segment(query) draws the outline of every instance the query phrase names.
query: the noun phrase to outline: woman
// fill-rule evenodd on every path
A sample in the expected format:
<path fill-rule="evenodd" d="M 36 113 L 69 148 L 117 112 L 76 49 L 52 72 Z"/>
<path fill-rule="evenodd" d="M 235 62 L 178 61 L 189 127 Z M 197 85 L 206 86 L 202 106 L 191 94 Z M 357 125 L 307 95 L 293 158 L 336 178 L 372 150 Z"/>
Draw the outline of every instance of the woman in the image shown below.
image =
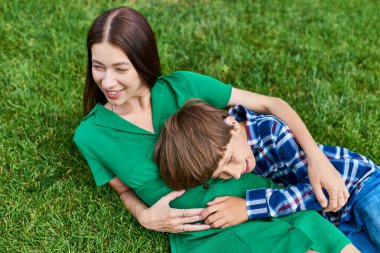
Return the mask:
<path fill-rule="evenodd" d="M 215 106 L 222 108 L 228 105 L 241 104 L 257 112 L 275 115 L 289 125 L 308 157 L 308 167 L 313 188 L 322 206 L 326 206 L 326 211 L 337 210 L 345 204 L 349 195 L 339 175 L 318 148 L 301 120 L 288 104 L 281 100 L 237 89 L 209 77 L 189 72 L 176 72 L 170 75 L 161 75 L 161 68 L 155 39 L 149 24 L 142 15 L 130 8 L 117 8 L 105 12 L 96 19 L 89 30 L 87 39 L 88 65 L 83 101 L 85 117 L 76 130 L 74 140 L 87 161 L 93 173 L 97 185 L 108 183 L 117 191 L 126 207 L 139 221 L 145 228 L 166 232 L 179 232 L 209 229 L 209 225 L 187 224 L 200 220 L 201 209 L 174 209 L 169 206 L 170 201 L 180 196 L 183 192 L 172 192 L 162 183 L 156 166 L 152 160 L 153 147 L 158 137 L 159 130 L 167 118 L 179 109 L 186 100 L 193 97 L 202 99 Z M 326 189 L 329 195 L 328 206 L 321 187 Z M 225 194 L 229 194 L 227 186 Z"/>

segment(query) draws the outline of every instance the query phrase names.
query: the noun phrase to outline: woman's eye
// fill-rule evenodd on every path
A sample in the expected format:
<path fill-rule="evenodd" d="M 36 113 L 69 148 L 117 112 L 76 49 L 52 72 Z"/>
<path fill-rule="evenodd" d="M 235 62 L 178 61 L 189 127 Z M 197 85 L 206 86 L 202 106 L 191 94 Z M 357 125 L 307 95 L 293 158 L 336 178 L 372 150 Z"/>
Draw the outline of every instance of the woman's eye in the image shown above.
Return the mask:
<path fill-rule="evenodd" d="M 127 71 L 129 69 L 121 69 L 119 68 L 115 70 L 118 72 L 119 72 L 123 73 Z"/>
<path fill-rule="evenodd" d="M 97 70 L 103 70 L 104 68 L 102 66 L 98 65 L 93 65 L 94 66 L 91 66 Z"/>

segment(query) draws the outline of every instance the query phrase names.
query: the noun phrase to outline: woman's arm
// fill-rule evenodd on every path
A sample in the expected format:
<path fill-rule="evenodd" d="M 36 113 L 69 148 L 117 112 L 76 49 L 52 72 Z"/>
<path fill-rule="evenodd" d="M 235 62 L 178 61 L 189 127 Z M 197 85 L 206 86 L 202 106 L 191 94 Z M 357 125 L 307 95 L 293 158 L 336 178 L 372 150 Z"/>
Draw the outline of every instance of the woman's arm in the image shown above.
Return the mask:
<path fill-rule="evenodd" d="M 341 252 L 342 253 L 360 253 L 360 252 L 353 244 L 349 244 L 343 248 Z"/>
<path fill-rule="evenodd" d="M 318 201 L 322 207 L 326 207 L 323 211 L 337 211 L 345 205 L 349 197 L 348 191 L 340 175 L 331 164 L 326 157 L 320 150 L 301 119 L 293 109 L 284 101 L 278 98 L 266 96 L 234 88 L 233 87 L 231 97 L 228 103 L 229 106 L 240 104 L 258 113 L 271 114 L 277 117 L 286 123 L 293 133 L 297 141 L 306 154 L 308 162 L 308 173 L 312 187 Z M 329 197 L 328 204 L 322 189 L 323 188 L 327 190 Z"/>
<path fill-rule="evenodd" d="M 123 183 L 116 177 L 110 181 L 109 184 L 119 195 L 125 207 L 140 223 L 144 228 L 160 232 L 168 232 L 175 233 L 189 231 L 197 231 L 209 229 L 210 225 L 200 224 L 187 224 L 201 220 L 200 213 L 205 209 L 176 209 L 169 206 L 170 202 L 182 195 L 185 191 L 174 191 L 163 197 L 151 207 L 149 207 L 139 199 L 139 197 L 135 194 L 133 190 Z"/>

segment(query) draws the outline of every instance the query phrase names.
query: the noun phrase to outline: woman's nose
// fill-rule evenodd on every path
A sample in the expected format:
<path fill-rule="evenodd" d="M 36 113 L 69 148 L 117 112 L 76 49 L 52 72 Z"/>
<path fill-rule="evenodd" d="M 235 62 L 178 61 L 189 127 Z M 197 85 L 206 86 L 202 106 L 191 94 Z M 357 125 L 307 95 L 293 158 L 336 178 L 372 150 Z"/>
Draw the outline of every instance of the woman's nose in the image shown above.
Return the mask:
<path fill-rule="evenodd" d="M 114 86 L 115 86 L 116 82 L 116 81 L 111 72 L 107 71 L 106 70 L 104 77 L 102 81 L 102 86 L 104 89 L 108 89 Z"/>

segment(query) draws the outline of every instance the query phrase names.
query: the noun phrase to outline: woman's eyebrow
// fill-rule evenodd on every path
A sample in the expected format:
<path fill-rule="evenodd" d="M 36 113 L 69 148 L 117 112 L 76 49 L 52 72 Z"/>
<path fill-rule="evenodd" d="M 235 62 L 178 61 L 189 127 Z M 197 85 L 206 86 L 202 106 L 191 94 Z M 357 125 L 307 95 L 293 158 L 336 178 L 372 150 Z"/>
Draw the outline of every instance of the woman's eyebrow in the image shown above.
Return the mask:
<path fill-rule="evenodd" d="M 127 61 L 121 61 L 123 62 L 119 62 L 112 64 L 112 66 L 127 65 L 131 65 L 131 63 Z M 95 59 L 92 59 L 92 63 L 96 63 L 102 65 L 103 65 L 101 62 Z"/>
<path fill-rule="evenodd" d="M 131 65 L 131 63 L 126 61 L 122 61 L 124 62 L 120 62 L 112 64 L 112 66 L 127 65 Z"/>
<path fill-rule="evenodd" d="M 94 59 L 90 60 L 93 62 L 91 63 L 95 63 L 103 65 L 102 63 Z"/>

